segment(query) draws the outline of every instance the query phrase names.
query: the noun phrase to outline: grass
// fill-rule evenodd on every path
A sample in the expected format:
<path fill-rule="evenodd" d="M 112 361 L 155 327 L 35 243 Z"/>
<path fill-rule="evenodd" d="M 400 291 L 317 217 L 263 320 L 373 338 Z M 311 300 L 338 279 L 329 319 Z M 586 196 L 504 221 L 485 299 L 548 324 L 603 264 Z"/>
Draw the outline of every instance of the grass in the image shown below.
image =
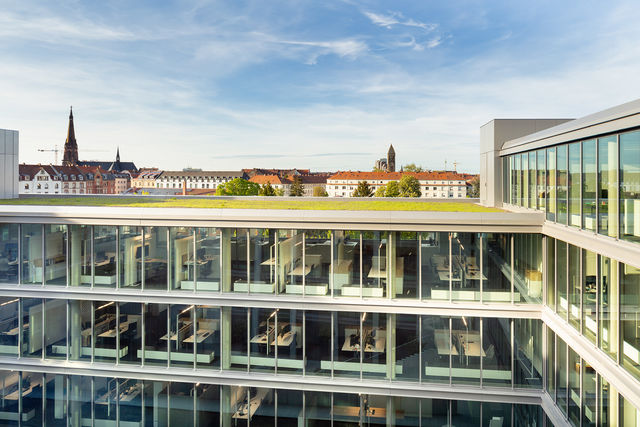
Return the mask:
<path fill-rule="evenodd" d="M 238 199 L 176 198 L 169 197 L 165 198 L 146 197 L 42 197 L 0 200 L 0 205 L 74 206 L 136 207 L 165 208 L 259 209 L 312 210 L 341 210 L 364 211 L 434 211 L 457 212 L 503 212 L 499 209 L 483 207 L 473 203 L 463 202 L 431 202 L 396 200 L 311 200 L 307 199 L 291 200 Z"/>

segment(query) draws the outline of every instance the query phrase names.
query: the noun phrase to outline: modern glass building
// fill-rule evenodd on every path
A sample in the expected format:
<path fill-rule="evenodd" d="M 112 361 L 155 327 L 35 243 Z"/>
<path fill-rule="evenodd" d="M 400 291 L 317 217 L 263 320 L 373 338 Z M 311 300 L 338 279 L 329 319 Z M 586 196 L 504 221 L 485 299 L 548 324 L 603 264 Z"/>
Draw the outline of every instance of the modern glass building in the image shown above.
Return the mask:
<path fill-rule="evenodd" d="M 640 126 L 640 101 L 576 121 L 493 121 L 482 128 L 482 203 L 506 209 L 487 213 L 417 212 L 277 211 L 89 207 L 0 206 L 0 423 L 4 425 L 141 426 L 276 426 L 356 426 L 360 425 L 445 426 L 639 425 L 640 403 L 640 245 L 633 238 L 633 191 L 639 191 L 640 157 L 633 164 L 634 149 L 621 139 Z M 606 142 L 606 173 L 600 141 L 615 140 L 614 149 Z"/>

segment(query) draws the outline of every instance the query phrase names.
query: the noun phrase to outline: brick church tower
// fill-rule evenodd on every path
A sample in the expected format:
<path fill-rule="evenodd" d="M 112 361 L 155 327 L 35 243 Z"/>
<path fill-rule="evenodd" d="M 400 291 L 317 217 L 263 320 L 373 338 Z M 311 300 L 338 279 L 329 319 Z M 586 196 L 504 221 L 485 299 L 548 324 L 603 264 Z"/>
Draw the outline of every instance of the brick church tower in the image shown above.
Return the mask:
<path fill-rule="evenodd" d="M 65 166 L 72 166 L 78 164 L 78 149 L 75 136 L 75 133 L 73 119 L 72 108 L 71 106 L 69 118 L 68 132 L 64 147 L 64 154 L 62 164 Z"/>

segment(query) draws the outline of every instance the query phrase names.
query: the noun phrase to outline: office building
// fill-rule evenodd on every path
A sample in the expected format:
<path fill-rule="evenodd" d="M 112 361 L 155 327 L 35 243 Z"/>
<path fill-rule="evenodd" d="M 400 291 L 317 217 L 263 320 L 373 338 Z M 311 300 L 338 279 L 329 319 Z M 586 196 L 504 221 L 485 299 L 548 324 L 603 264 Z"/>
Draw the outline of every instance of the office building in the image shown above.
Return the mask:
<path fill-rule="evenodd" d="M 19 136 L 18 131 L 0 129 L 0 198 L 17 198 L 19 193 L 18 180 L 18 158 Z"/>
<path fill-rule="evenodd" d="M 1 420 L 13 425 L 275 425 L 354 426 L 360 425 L 451 426 L 638 425 L 640 402 L 639 336 L 640 252 L 635 204 L 640 172 L 640 100 L 575 121 L 492 121 L 482 128 L 481 154 L 483 166 L 482 203 L 506 209 L 475 212 L 275 211 L 8 205 L 0 207 L 0 330 Z"/>

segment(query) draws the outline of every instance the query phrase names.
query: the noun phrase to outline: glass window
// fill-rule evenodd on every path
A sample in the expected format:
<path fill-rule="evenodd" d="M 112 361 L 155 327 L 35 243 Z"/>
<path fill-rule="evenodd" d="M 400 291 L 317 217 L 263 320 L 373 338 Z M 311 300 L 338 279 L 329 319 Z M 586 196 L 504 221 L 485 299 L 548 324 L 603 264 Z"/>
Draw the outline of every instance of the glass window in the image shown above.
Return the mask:
<path fill-rule="evenodd" d="M 459 357 L 459 353 L 456 347 L 452 345 L 452 340 L 450 328 L 450 318 L 439 316 L 422 316 L 422 362 L 424 366 L 424 373 L 423 380 L 429 382 L 450 383 L 450 358 L 455 357 Z"/>
<path fill-rule="evenodd" d="M 513 319 L 514 327 L 514 369 L 515 387 L 524 388 L 541 388 L 542 358 L 542 321 L 535 319 Z"/>
<path fill-rule="evenodd" d="M 230 361 L 230 368 L 236 370 L 248 370 L 247 349 L 248 338 L 247 325 L 247 309 L 239 307 L 230 307 L 230 319 L 226 317 L 224 319 L 230 321 L 230 334 L 223 333 L 223 339 L 226 340 L 230 339 L 232 345 L 228 346 L 227 342 L 223 342 L 223 352 L 227 348 L 231 348 Z M 224 313 L 229 313 L 229 308 L 224 308 Z"/>
<path fill-rule="evenodd" d="M 511 234 L 507 233 L 484 233 L 482 236 L 482 266 L 483 284 L 482 297 L 483 301 L 488 303 L 497 302 L 502 303 L 511 301 Z"/>
<path fill-rule="evenodd" d="M 582 332 L 592 343 L 596 344 L 597 324 L 597 255 L 593 252 L 583 249 L 582 254 L 582 317 Z"/>
<path fill-rule="evenodd" d="M 18 327 L 22 326 L 22 330 L 18 332 L 23 340 L 22 345 L 22 357 L 31 357 L 40 358 L 42 354 L 43 338 L 42 332 L 43 330 L 43 300 L 38 298 L 21 298 L 22 310 L 22 319 L 18 325 Z"/>
<path fill-rule="evenodd" d="M 567 289 L 568 265 L 568 258 L 567 243 L 557 240 L 556 251 L 557 255 L 556 260 L 556 275 L 557 297 L 557 312 L 563 319 L 567 319 L 568 306 Z"/>
<path fill-rule="evenodd" d="M 546 218 L 551 221 L 555 221 L 556 217 L 556 148 L 550 148 L 546 150 L 547 160 L 546 185 L 546 195 L 547 201 Z"/>
<path fill-rule="evenodd" d="M 568 290 L 569 294 L 569 322 L 576 330 L 580 331 L 580 321 L 581 317 L 580 308 L 580 300 L 582 292 L 580 268 L 581 256 L 581 248 L 569 244 L 568 247 L 569 256 L 568 260 L 569 274 Z"/>
<path fill-rule="evenodd" d="M 322 427 L 331 427 L 332 397 L 332 393 L 321 392 L 305 391 L 304 396 L 305 411 L 304 412 L 305 419 L 308 423 L 304 425 Z"/>
<path fill-rule="evenodd" d="M 583 422 L 583 426 L 595 427 L 597 424 L 596 413 L 597 415 L 597 400 L 596 396 L 597 390 L 596 377 L 597 375 L 595 371 L 584 359 L 582 362 L 582 390 L 583 412 L 582 416 Z"/>
<path fill-rule="evenodd" d="M 18 279 L 18 224 L 0 224 L 0 283 L 17 283 Z"/>
<path fill-rule="evenodd" d="M 332 363 L 331 364 L 332 316 L 331 312 L 315 311 L 305 311 L 305 352 L 306 360 L 305 373 L 313 375 L 331 375 Z"/>
<path fill-rule="evenodd" d="M 304 245 L 304 234 L 295 230 L 278 230 L 278 242 L 276 259 L 277 279 L 280 293 L 297 294 L 301 295 L 304 293 L 303 284 L 303 276 L 311 271 L 311 266 L 305 264 L 303 259 Z"/>
<path fill-rule="evenodd" d="M 20 334 L 19 317 L 19 312 L 18 307 L 20 302 L 19 298 L 7 297 L 0 297 L 0 334 L 1 338 L 0 345 L 0 355 L 18 356 L 18 343 Z"/>
<path fill-rule="evenodd" d="M 620 324 L 622 343 L 622 364 L 631 374 L 640 379 L 640 273 L 640 269 L 621 263 L 620 290 L 620 312 L 621 320 Z"/>
<path fill-rule="evenodd" d="M 331 231 L 327 230 L 307 230 L 304 232 L 305 240 L 305 262 L 308 272 L 305 277 L 305 295 L 327 295 L 329 291 L 329 280 L 331 265 Z"/>
<path fill-rule="evenodd" d="M 622 239 L 636 242 L 640 241 L 640 220 L 637 219 L 640 214 L 640 132 L 633 132 L 620 135 L 620 204 L 621 208 L 620 235 Z"/>
<path fill-rule="evenodd" d="M 618 262 L 609 258 L 604 256 L 600 256 L 600 282 L 599 286 L 600 298 L 599 308 L 600 312 L 600 320 L 599 347 L 607 354 L 615 360 L 617 360 L 618 349 L 619 325 L 619 312 L 617 309 L 619 295 L 618 290 L 618 272 L 619 274 Z"/>
<path fill-rule="evenodd" d="M 276 318 L 278 310 L 274 309 L 252 308 L 250 311 L 250 368 L 252 371 L 267 372 L 274 372 L 275 366 L 275 354 L 276 348 L 272 344 L 276 337 Z"/>
<path fill-rule="evenodd" d="M 276 353 L 278 372 L 294 373 L 301 374 L 303 370 L 303 350 L 304 334 L 303 325 L 303 310 L 297 310 L 279 309 L 276 315 L 277 326 L 270 344 L 271 349 Z M 312 337 L 316 338 L 316 332 L 314 332 Z"/>
<path fill-rule="evenodd" d="M 195 236 L 193 228 L 185 227 L 170 227 L 171 256 L 170 254 L 171 261 L 170 265 L 171 267 L 170 276 L 171 284 L 170 288 L 173 290 L 189 290 L 193 291 L 195 288 L 195 269 L 199 261 L 195 257 Z"/>
<path fill-rule="evenodd" d="M 581 152 L 580 143 L 569 144 L 569 169 L 568 174 L 569 183 L 568 187 L 569 211 L 569 225 L 581 227 L 581 177 L 581 163 L 580 158 Z"/>
<path fill-rule="evenodd" d="M 44 386 L 45 385 L 44 395 L 47 396 L 46 405 L 44 412 L 45 421 L 42 425 L 51 426 L 68 426 L 68 390 L 69 392 L 68 376 L 64 375 L 50 374 L 45 374 Z"/>
<path fill-rule="evenodd" d="M 482 379 L 483 385 L 499 386 L 510 387 L 512 375 L 511 366 L 511 323 L 510 319 L 501 318 L 483 318 L 482 323 Z"/>
<path fill-rule="evenodd" d="M 144 289 L 167 290 L 167 281 L 168 277 L 167 273 L 168 249 L 167 243 L 168 235 L 168 227 L 144 227 L 144 243 L 145 249 L 143 254 L 144 276 Z"/>
<path fill-rule="evenodd" d="M 546 276 L 547 284 L 546 301 L 546 305 L 550 307 L 554 311 L 556 311 L 556 297 L 555 290 L 556 292 L 555 270 L 556 272 L 555 254 L 556 240 L 550 237 L 546 237 L 546 243 L 547 249 L 546 258 L 547 278 Z"/>
<path fill-rule="evenodd" d="M 381 313 L 363 313 L 362 318 L 362 374 L 364 378 L 392 377 L 391 373 L 387 371 L 387 351 L 391 349 L 387 349 L 387 314 Z M 390 370 L 396 367 L 391 365 Z"/>
<path fill-rule="evenodd" d="M 93 342 L 95 343 L 94 356 L 94 361 L 107 362 L 115 362 L 116 356 L 116 330 L 117 326 L 116 307 L 116 302 L 94 301 L 94 323 Z"/>
<path fill-rule="evenodd" d="M 44 226 L 45 232 L 45 284 L 50 285 L 67 286 L 67 261 L 66 257 L 67 249 L 67 229 L 66 225 L 50 225 L 48 224 Z"/>
<path fill-rule="evenodd" d="M 194 425 L 194 420 L 195 392 L 193 383 L 169 382 L 169 421 L 168 425 Z"/>
<path fill-rule="evenodd" d="M 451 257 L 452 261 L 451 270 L 451 280 L 453 292 L 452 300 L 480 301 L 480 283 L 483 277 L 480 271 L 480 235 L 476 233 L 451 233 Z"/>
<path fill-rule="evenodd" d="M 531 209 L 536 209 L 537 190 L 536 189 L 536 158 L 537 152 L 529 152 L 529 165 L 528 169 L 529 177 L 529 196 L 528 207 L 533 208 Z"/>
<path fill-rule="evenodd" d="M 569 379 L 569 396 L 568 403 L 569 419 L 573 425 L 580 426 L 581 396 L 580 379 L 580 375 L 582 363 L 580 357 L 574 350 L 569 347 L 569 357 L 568 361 Z"/>
<path fill-rule="evenodd" d="M 219 291 L 220 287 L 221 271 L 221 230 L 216 228 L 195 228 L 195 234 L 196 238 L 195 243 L 196 274 L 197 286 L 197 291 Z M 186 289 L 183 284 L 182 289 Z"/>
<path fill-rule="evenodd" d="M 333 312 L 335 318 L 334 325 L 335 326 L 333 343 L 334 347 L 334 376 L 360 377 L 360 373 L 362 354 L 361 350 L 362 346 L 362 331 L 360 322 L 361 314 L 350 312 Z"/>
<path fill-rule="evenodd" d="M 196 400 L 196 413 L 195 426 L 200 427 L 214 427 L 220 425 L 220 386 L 215 384 L 204 384 L 198 383 L 195 387 L 197 399 Z"/>
<path fill-rule="evenodd" d="M 67 351 L 67 333 L 66 329 L 67 323 L 67 307 L 66 300 L 57 300 L 49 299 L 45 301 L 45 318 L 43 323 L 44 327 L 45 353 L 45 358 L 58 359 L 66 359 Z"/>
<path fill-rule="evenodd" d="M 91 301 L 69 300 L 69 326 L 68 330 L 69 356 L 69 360 L 91 360 L 92 350 L 92 329 L 91 331 L 93 309 Z"/>
<path fill-rule="evenodd" d="M 617 136 L 610 136 L 598 139 L 598 216 L 598 231 L 602 234 L 616 237 L 618 230 L 618 185 L 617 181 L 618 165 L 618 147 Z"/>
<path fill-rule="evenodd" d="M 568 379 L 567 348 L 567 344 L 557 336 L 556 341 L 557 350 L 556 357 L 557 387 L 556 403 L 564 414 L 567 414 Z"/>
<path fill-rule="evenodd" d="M 391 278 L 398 283 L 398 289 L 401 289 L 403 265 L 403 260 L 398 260 L 395 266 L 389 266 L 389 260 L 387 256 L 389 233 L 385 231 L 362 231 L 363 248 L 362 255 L 362 268 L 363 280 L 362 297 L 371 297 L 382 298 L 386 296 L 387 286 L 388 282 Z"/>
<path fill-rule="evenodd" d="M 515 290 L 514 301 L 520 301 L 521 296 L 526 302 L 541 303 L 543 279 L 542 274 L 542 236 L 539 234 L 530 234 L 514 233 L 514 284 Z"/>
<path fill-rule="evenodd" d="M 536 151 L 537 163 L 536 190 L 537 192 L 536 197 L 537 209 L 545 211 L 546 207 L 546 154 L 544 149 Z"/>
<path fill-rule="evenodd" d="M 92 233 L 92 226 L 86 225 L 69 225 L 70 241 L 70 275 L 69 286 L 92 286 L 92 245 L 91 241 Z"/>
<path fill-rule="evenodd" d="M 361 237 L 359 231 L 334 231 L 333 250 L 333 296 L 357 297 L 361 296 L 361 249 Z"/>
<path fill-rule="evenodd" d="M 421 234 L 421 265 L 422 287 L 422 295 L 423 299 L 450 300 L 450 233 L 444 232 L 426 232 Z"/>
<path fill-rule="evenodd" d="M 140 363 L 142 356 L 142 304 L 138 303 L 119 303 L 118 331 L 119 341 L 120 363 Z"/>
<path fill-rule="evenodd" d="M 452 383 L 457 384 L 465 384 L 480 385 L 480 360 L 486 353 L 482 346 L 480 323 L 480 318 L 464 316 L 452 318 L 452 327 L 451 331 L 452 341 L 452 354 L 454 348 L 457 355 L 452 355 L 451 360 Z"/>
<path fill-rule="evenodd" d="M 145 384 L 142 380 L 134 379 L 117 379 L 118 395 L 118 401 L 119 425 L 141 425 L 142 417 L 142 395 L 144 391 Z"/>
<path fill-rule="evenodd" d="M 392 283 L 394 291 L 393 294 L 396 298 L 412 298 L 414 299 L 418 297 L 418 285 L 419 273 L 418 269 L 419 247 L 420 243 L 419 238 L 420 233 L 403 231 L 405 232 L 394 232 L 391 235 L 395 243 L 390 249 L 389 260 L 395 264 L 396 275 L 391 275 Z"/>
<path fill-rule="evenodd" d="M 593 231 L 596 231 L 596 195 L 597 191 L 596 158 L 596 140 L 590 140 L 582 142 L 582 204 L 583 228 Z"/>
<path fill-rule="evenodd" d="M 557 190 L 556 194 L 557 206 L 557 222 L 563 224 L 567 224 L 568 202 L 567 198 L 568 196 L 568 181 L 567 162 L 568 158 L 567 153 L 567 145 L 562 145 L 557 147 Z"/>
<path fill-rule="evenodd" d="M 119 264 L 120 274 L 120 287 L 140 287 L 142 280 L 142 258 L 143 250 L 142 227 L 119 226 L 119 252 L 120 260 Z M 148 254 L 148 245 L 144 244 L 144 251 Z"/>
<path fill-rule="evenodd" d="M 101 287 L 115 287 L 117 279 L 116 267 L 117 245 L 117 227 L 113 226 L 93 226 L 94 280 L 94 286 Z"/>
<path fill-rule="evenodd" d="M 43 253 L 42 228 L 43 226 L 39 224 L 23 224 L 21 227 L 21 246 L 22 270 L 21 283 L 26 284 L 43 284 L 43 264 L 42 257 Z"/>
<path fill-rule="evenodd" d="M 22 387 L 27 389 L 22 395 L 22 426 L 31 427 L 40 427 L 44 425 L 43 412 L 44 375 L 41 373 L 27 372 L 23 371 L 21 374 Z M 9 378 L 15 378 L 16 372 L 11 372 Z M 6 388 L 7 383 L 6 378 L 4 383 Z M 90 392 L 87 397 L 91 399 Z M 46 404 L 46 397 L 44 399 Z M 16 406 L 17 409 L 17 401 Z"/>
<path fill-rule="evenodd" d="M 442 399 L 425 399 L 420 399 L 421 407 L 421 426 L 433 427 L 450 426 L 449 416 L 450 414 L 449 407 L 450 401 Z M 470 425 L 474 425 L 477 423 L 473 423 Z"/>
<path fill-rule="evenodd" d="M 180 305 L 172 304 L 169 309 L 170 334 L 168 339 L 170 343 L 170 366 L 194 367 L 194 334 L 195 332 L 194 313 L 195 306 Z M 163 339 L 167 340 L 166 335 Z"/>
<path fill-rule="evenodd" d="M 521 175 L 520 171 L 521 155 L 513 155 L 511 158 L 513 163 L 512 172 L 512 193 L 511 202 L 515 205 L 521 205 L 520 195 L 521 193 Z"/>
<path fill-rule="evenodd" d="M 396 348 L 390 350 L 391 354 L 395 356 L 395 364 L 390 373 L 392 378 L 398 378 L 405 381 L 418 381 L 420 377 L 420 367 L 418 362 L 420 357 L 419 328 L 419 316 L 399 314 L 394 316 L 390 315 L 390 322 L 395 321 L 395 334 L 391 334 L 391 345 Z"/>
<path fill-rule="evenodd" d="M 148 365 L 164 366 L 168 366 L 168 346 L 170 334 L 168 335 L 169 320 L 168 313 L 169 306 L 166 304 L 144 304 L 144 363 Z"/>
<path fill-rule="evenodd" d="M 184 343 L 187 347 L 196 345 L 196 362 L 198 368 L 211 367 L 219 368 L 220 364 L 220 308 L 209 306 L 195 306 L 196 323 L 195 327 L 196 333 L 196 337 L 188 337 L 184 339 Z"/>
<path fill-rule="evenodd" d="M 556 356 L 555 341 L 556 341 L 555 334 L 551 329 L 545 326 L 547 331 L 547 344 L 546 367 L 547 367 L 546 374 L 547 376 L 546 389 L 552 400 L 555 401 L 556 397 L 556 376 L 555 363 L 556 365 L 555 356 Z"/>
<path fill-rule="evenodd" d="M 522 179 L 522 195 L 520 205 L 524 207 L 529 207 L 529 192 L 530 188 L 529 181 L 529 163 L 528 159 L 529 157 L 528 153 L 521 153 L 521 159 L 522 173 L 521 171 Z"/>

